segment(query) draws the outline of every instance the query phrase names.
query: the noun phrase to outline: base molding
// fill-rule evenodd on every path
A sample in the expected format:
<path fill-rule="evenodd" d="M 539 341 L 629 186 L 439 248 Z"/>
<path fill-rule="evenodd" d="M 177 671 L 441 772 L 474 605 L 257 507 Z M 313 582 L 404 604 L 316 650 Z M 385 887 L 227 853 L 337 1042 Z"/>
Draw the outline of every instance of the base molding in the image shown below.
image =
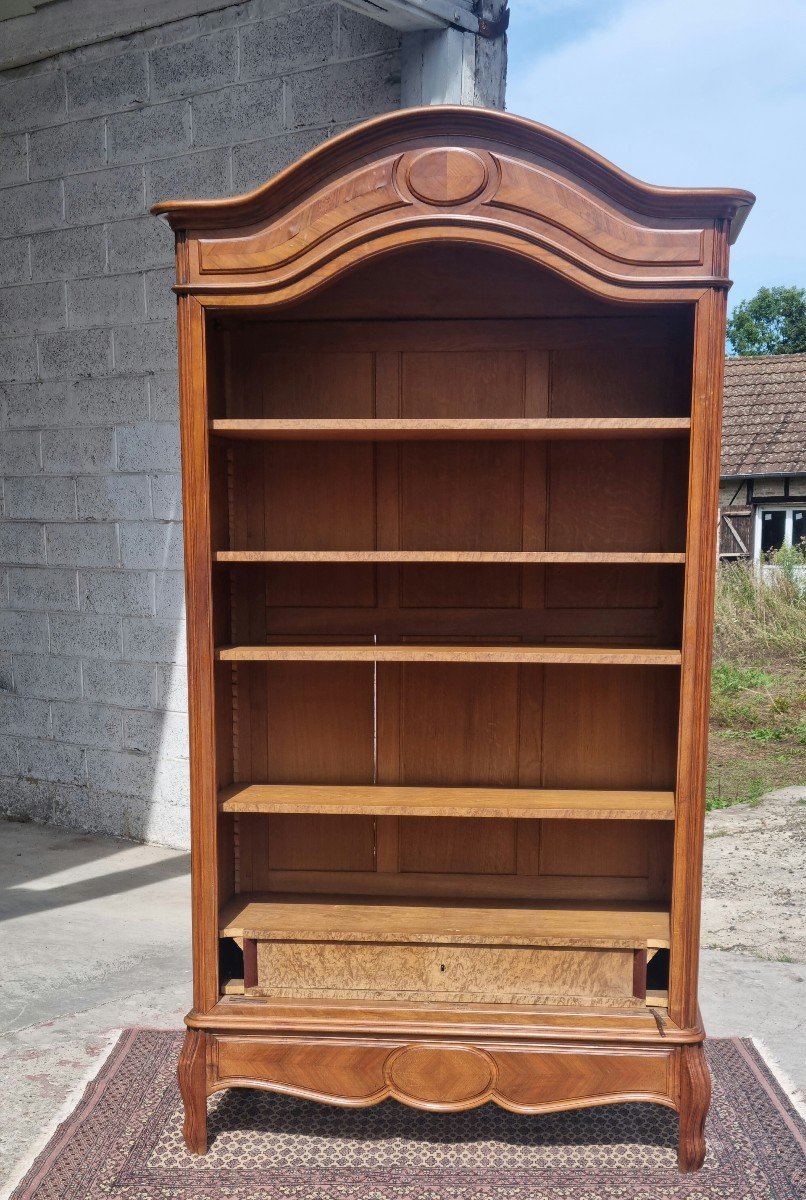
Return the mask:
<path fill-rule="evenodd" d="M 705 1152 L 703 1129 L 710 1098 L 710 1078 L 701 1044 L 622 1045 L 570 1042 L 529 1044 L 335 1037 L 289 1037 L 280 1035 L 188 1030 L 178 1070 L 186 1115 L 185 1134 L 188 1147 L 197 1154 L 205 1151 L 204 1115 L 207 1095 L 231 1087 L 254 1087 L 339 1106 L 368 1107 L 391 1097 L 408 1106 L 438 1112 L 460 1111 L 491 1102 L 515 1113 L 532 1114 L 623 1102 L 652 1102 L 680 1111 L 679 1164 L 683 1172 L 700 1168 Z"/>

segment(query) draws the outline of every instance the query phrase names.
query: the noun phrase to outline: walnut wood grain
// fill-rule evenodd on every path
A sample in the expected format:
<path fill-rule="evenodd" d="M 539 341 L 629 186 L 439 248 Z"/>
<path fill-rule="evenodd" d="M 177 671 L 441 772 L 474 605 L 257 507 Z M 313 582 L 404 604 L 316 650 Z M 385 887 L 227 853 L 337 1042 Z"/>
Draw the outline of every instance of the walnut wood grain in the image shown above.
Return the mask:
<path fill-rule="evenodd" d="M 179 1069 L 189 1149 L 204 1152 L 206 1092 L 242 1084 L 353 1106 L 388 1098 L 440 1112 L 493 1102 L 520 1113 L 643 1099 L 680 1109 L 680 1169 L 701 1166 L 709 1084 L 696 998 L 721 378 L 729 249 L 754 198 L 736 189 L 672 189 L 647 186 L 557 132 L 502 113 L 438 107 L 392 113 L 334 138 L 244 198 L 158 205 L 176 230 L 191 750 L 194 1002 Z M 307 938 L 320 996 L 248 996 L 218 976 L 219 922 L 245 949 L 245 988 L 261 988 L 259 958 Z M 370 956 L 400 953 L 393 991 L 402 993 L 421 970 L 417 1002 L 352 996 L 345 944 Z M 569 952 L 557 987 L 528 986 L 529 1003 L 517 1005 L 519 969 Z M 671 946 L 668 995 L 646 997 L 645 951 Z M 494 1002 L 473 1003 L 473 953 L 491 974 L 502 981 Z M 618 962 L 631 976 L 623 1005 L 592 965 Z M 434 975 L 448 956 L 457 988 L 448 998 Z M 578 968 L 603 985 L 585 990 Z"/>
<path fill-rule="evenodd" d="M 206 1113 L 207 1083 L 206 1051 L 208 1042 L 207 1035 L 197 1030 L 187 1029 L 178 1065 L 178 1081 L 185 1112 L 183 1134 L 187 1149 L 193 1154 L 205 1154 L 207 1149 Z"/>
<path fill-rule="evenodd" d="M 680 1087 L 678 1104 L 680 1115 L 678 1154 L 679 1169 L 685 1173 L 699 1170 L 703 1164 L 706 1152 L 706 1144 L 704 1130 L 711 1097 L 711 1080 L 702 1045 L 693 1045 L 682 1048 L 679 1053 L 679 1071 Z"/>
<path fill-rule="evenodd" d="M 596 1047 L 536 1049 L 494 1044 L 454 1044 L 427 1040 L 421 1043 L 368 1042 L 355 1039 L 326 1044 L 321 1039 L 291 1042 L 276 1038 L 240 1038 L 228 1035 L 216 1039 L 214 1090 L 230 1086 L 252 1086 L 349 1107 L 367 1107 L 390 1097 L 413 1107 L 433 1111 L 462 1111 L 491 1101 L 513 1112 L 536 1113 L 636 1100 L 653 1101 L 673 1108 L 676 1104 L 671 1094 L 676 1050 L 672 1048 L 606 1050 Z"/>

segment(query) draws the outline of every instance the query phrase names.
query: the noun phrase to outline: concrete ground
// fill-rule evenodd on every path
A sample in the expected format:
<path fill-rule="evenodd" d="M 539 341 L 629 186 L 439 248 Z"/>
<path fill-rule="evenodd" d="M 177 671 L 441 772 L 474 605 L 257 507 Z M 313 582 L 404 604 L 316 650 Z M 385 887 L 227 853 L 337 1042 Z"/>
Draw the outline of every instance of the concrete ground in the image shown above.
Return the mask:
<path fill-rule="evenodd" d="M 71 833 L 54 828 L 5 822 L 0 825 L 0 923 L 2 927 L 3 967 L 0 1000 L 0 1091 L 6 1107 L 0 1127 L 0 1195 L 5 1194 L 66 1109 L 74 1104 L 121 1027 L 136 1025 L 180 1029 L 191 991 L 188 854 L 166 849 Z M 703 944 L 701 1000 L 706 1027 L 713 1036 L 744 1035 L 759 1038 L 806 1096 L 806 968 L 803 945 L 803 838 L 806 789 L 790 789 L 752 809 L 733 809 L 708 815 Z"/>

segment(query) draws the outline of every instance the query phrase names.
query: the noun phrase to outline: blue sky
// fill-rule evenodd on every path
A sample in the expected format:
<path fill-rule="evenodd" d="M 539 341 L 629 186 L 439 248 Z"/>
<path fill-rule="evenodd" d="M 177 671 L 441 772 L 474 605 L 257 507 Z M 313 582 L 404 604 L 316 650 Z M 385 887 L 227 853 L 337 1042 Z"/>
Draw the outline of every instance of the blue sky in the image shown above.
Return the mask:
<path fill-rule="evenodd" d="M 760 285 L 806 284 L 806 0 L 511 0 L 507 108 L 569 134 L 647 182 L 680 186 L 739 186 L 754 191 L 758 200 L 732 253 L 730 305 L 754 294 Z"/>

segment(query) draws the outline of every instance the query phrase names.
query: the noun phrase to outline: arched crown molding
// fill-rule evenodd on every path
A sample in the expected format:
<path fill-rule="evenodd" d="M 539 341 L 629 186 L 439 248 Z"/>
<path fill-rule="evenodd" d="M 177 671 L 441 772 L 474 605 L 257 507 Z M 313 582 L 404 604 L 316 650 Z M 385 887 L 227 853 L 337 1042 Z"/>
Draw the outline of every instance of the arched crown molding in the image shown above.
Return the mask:
<path fill-rule="evenodd" d="M 187 274 L 179 287 L 200 292 L 234 290 L 298 294 L 372 255 L 429 240 L 483 242 L 533 259 L 602 294 L 623 294 L 624 290 L 725 286 L 726 239 L 733 242 L 755 198 L 747 191 L 731 189 L 683 189 L 652 186 L 633 178 L 579 143 L 549 128 L 508 114 L 465 107 L 405 109 L 367 122 L 325 142 L 257 190 L 222 201 L 166 202 L 153 206 L 188 243 Z"/>

